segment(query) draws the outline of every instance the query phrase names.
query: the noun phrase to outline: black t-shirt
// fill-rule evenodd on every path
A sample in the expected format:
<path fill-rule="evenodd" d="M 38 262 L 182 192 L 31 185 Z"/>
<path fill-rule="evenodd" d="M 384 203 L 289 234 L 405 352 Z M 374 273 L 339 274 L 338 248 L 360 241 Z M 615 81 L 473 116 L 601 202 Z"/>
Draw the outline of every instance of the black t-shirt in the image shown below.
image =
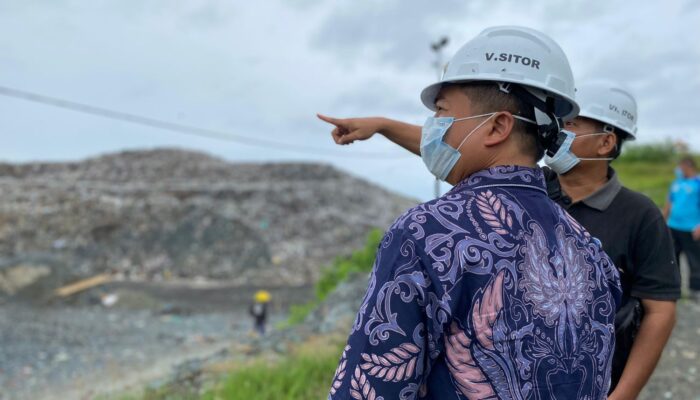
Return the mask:
<path fill-rule="evenodd" d="M 680 298 L 680 272 L 675 257 L 671 236 L 664 219 L 658 207 L 646 196 L 623 187 L 619 182 L 613 169 L 609 170 L 608 176 L 609 180 L 604 186 L 584 200 L 572 204 L 571 199 L 562 191 L 557 175 L 550 169 L 544 168 L 550 198 L 559 204 L 593 236 L 600 240 L 604 250 L 612 260 L 620 272 L 623 291 L 625 295 L 642 299 L 663 300 L 675 300 Z"/>

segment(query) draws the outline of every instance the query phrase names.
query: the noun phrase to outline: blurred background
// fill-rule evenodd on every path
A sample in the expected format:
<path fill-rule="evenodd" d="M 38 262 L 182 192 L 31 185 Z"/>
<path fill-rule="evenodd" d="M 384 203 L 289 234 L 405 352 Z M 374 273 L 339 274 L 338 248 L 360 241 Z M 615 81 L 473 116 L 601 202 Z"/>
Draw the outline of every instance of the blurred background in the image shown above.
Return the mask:
<path fill-rule="evenodd" d="M 662 207 L 678 156 L 700 148 L 700 130 L 696 121 L 700 88 L 700 1 L 624 2 L 414 1 L 326 1 L 302 0 L 253 2 L 197 1 L 0 1 L 0 399 L 51 398 L 325 398 L 347 331 L 359 302 L 381 233 L 404 209 L 434 197 L 434 180 L 419 158 L 405 153 L 382 137 L 344 147 L 333 144 L 329 126 L 315 118 L 317 112 L 339 117 L 385 116 L 421 125 L 430 112 L 420 103 L 419 92 L 434 80 L 443 63 L 466 41 L 490 25 L 523 25 L 546 32 L 564 48 L 578 81 L 603 77 L 627 85 L 639 100 L 639 139 L 614 164 L 624 184 L 649 196 Z M 700 391 L 697 381 L 699 320 L 681 316 L 673 340 L 643 397 L 691 399 Z M 256 329 L 257 303 L 264 304 L 265 334 Z M 687 304 L 687 312 L 699 316 L 697 306 Z"/>

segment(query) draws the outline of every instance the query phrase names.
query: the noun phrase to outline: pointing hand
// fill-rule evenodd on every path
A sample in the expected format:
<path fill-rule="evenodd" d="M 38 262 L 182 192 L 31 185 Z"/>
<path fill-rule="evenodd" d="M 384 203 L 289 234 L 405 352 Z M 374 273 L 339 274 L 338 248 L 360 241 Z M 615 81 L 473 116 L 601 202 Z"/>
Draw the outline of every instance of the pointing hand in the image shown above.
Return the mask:
<path fill-rule="evenodd" d="M 343 145 L 350 144 L 357 140 L 366 140 L 370 138 L 381 129 L 382 118 L 353 118 L 339 119 L 317 114 L 317 117 L 323 121 L 336 126 L 331 133 L 336 144 Z"/>

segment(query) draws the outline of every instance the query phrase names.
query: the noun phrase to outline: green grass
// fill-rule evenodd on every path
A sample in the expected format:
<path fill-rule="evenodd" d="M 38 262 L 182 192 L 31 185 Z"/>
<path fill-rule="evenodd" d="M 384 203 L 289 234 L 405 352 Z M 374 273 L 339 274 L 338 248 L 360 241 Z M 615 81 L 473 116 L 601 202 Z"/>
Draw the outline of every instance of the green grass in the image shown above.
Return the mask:
<path fill-rule="evenodd" d="M 371 271 L 379 244 L 383 235 L 379 229 L 374 229 L 368 234 L 364 248 L 354 251 L 350 256 L 336 258 L 333 263 L 323 269 L 321 275 L 314 288 L 315 294 L 315 298 L 309 302 L 304 304 L 291 306 L 289 316 L 286 321 L 277 327 L 282 328 L 295 325 L 303 322 L 307 315 L 323 302 L 326 298 L 337 286 L 348 278 L 351 274 L 358 273 L 367 273 Z"/>
<path fill-rule="evenodd" d="M 303 354 L 287 358 L 274 365 L 259 362 L 233 373 L 229 376 L 214 389 L 204 394 L 200 399 L 204 400 L 217 400 L 221 399 L 234 400 L 246 400 L 250 399 L 267 400 L 298 399 L 326 399 L 340 356 L 342 348 L 339 346 L 332 351 L 316 351 L 312 354 Z"/>
<path fill-rule="evenodd" d="M 352 253 L 351 257 L 336 259 L 332 265 L 324 269 L 320 277 L 315 286 L 316 297 L 320 300 L 324 300 L 339 284 L 347 279 L 352 274 L 358 272 L 367 272 L 371 271 L 376 255 L 378 247 L 383 235 L 379 229 L 374 229 L 367 236 L 365 247 Z"/>
<path fill-rule="evenodd" d="M 281 359 L 260 358 L 239 366 L 201 395 L 187 385 L 171 384 L 155 389 L 146 389 L 140 394 L 98 397 L 102 400 L 246 400 L 253 399 L 260 400 L 309 399 L 326 399 L 344 344 L 340 337 L 336 337 L 312 340 Z"/>
<path fill-rule="evenodd" d="M 184 388 L 182 386 L 175 384 L 169 384 L 162 387 L 156 388 L 149 388 L 129 394 L 109 395 L 97 396 L 94 400 L 200 400 L 201 396 L 192 389 Z"/>
<path fill-rule="evenodd" d="M 623 153 L 617 161 L 650 163 L 655 164 L 659 163 L 662 164 L 673 163 L 680 155 L 677 151 L 674 144 L 669 141 L 662 142 L 643 144 L 632 142 L 625 143 L 623 147 Z"/>
<path fill-rule="evenodd" d="M 622 184 L 631 189 L 642 193 L 650 197 L 661 208 L 665 203 L 670 185 L 674 178 L 674 163 L 650 163 L 635 161 L 630 162 L 616 161 L 611 165 L 617 172 Z"/>
<path fill-rule="evenodd" d="M 623 155 L 612 163 L 613 168 L 617 171 L 622 184 L 633 190 L 638 191 L 648 196 L 660 207 L 665 204 L 669 187 L 674 178 L 674 170 L 682 154 L 676 152 L 672 143 L 667 142 L 647 144 L 628 144 L 623 147 Z M 697 155 L 692 155 L 697 159 Z"/>

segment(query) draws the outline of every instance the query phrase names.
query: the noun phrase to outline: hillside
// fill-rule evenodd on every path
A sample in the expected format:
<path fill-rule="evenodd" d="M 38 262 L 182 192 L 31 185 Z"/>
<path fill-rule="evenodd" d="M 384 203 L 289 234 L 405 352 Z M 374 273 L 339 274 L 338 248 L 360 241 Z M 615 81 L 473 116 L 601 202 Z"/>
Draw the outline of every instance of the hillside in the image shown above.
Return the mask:
<path fill-rule="evenodd" d="M 328 165 L 295 163 L 281 164 L 233 164 L 201 153 L 167 149 L 163 150 L 123 152 L 71 163 L 0 164 L 0 294 L 15 291 L 9 276 L 37 277 L 52 276 L 51 285 L 106 271 L 137 280 L 158 280 L 171 277 L 190 278 L 200 276 L 239 284 L 300 285 L 315 281 L 322 265 L 362 245 L 371 227 L 385 228 L 398 214 L 416 203 L 344 173 Z"/>

